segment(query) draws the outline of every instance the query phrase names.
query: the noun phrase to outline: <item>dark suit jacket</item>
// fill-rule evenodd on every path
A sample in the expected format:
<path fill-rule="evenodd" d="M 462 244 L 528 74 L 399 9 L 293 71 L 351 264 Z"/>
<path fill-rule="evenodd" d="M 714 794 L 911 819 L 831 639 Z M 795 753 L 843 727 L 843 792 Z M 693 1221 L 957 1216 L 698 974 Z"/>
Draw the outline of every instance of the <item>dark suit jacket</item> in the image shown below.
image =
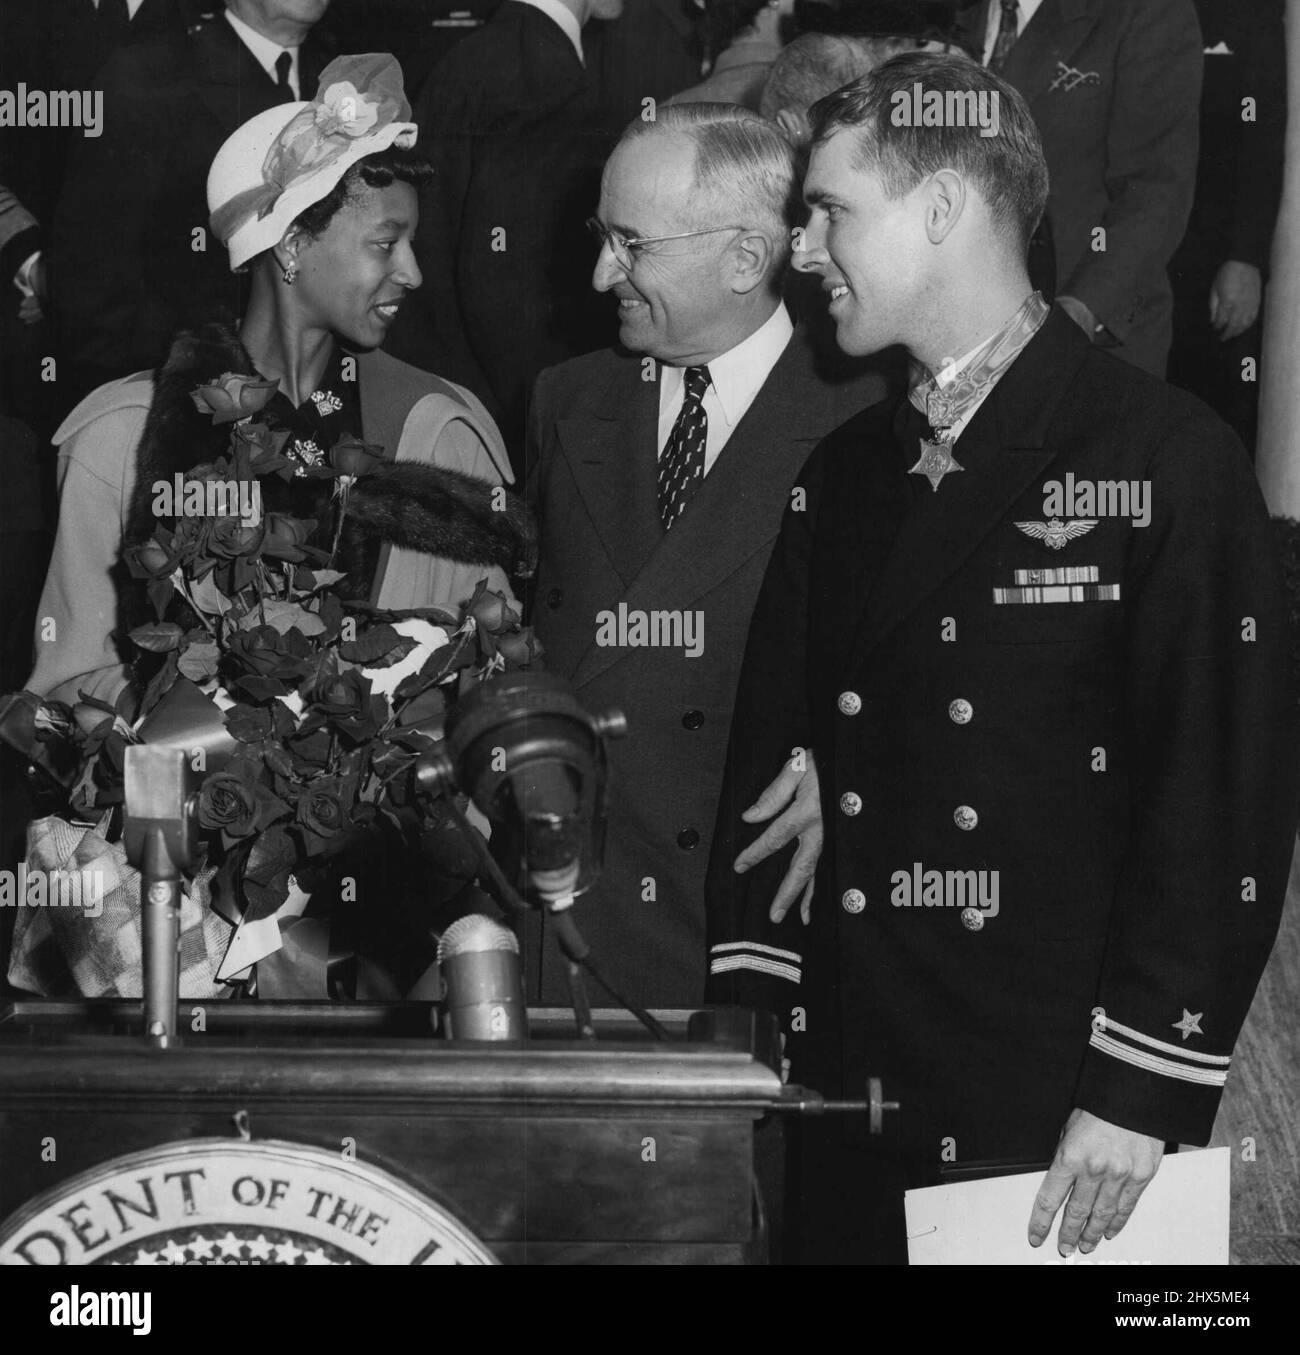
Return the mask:
<path fill-rule="evenodd" d="M 14 91 L 21 82 L 31 90 L 89 90 L 99 72 L 116 49 L 107 45 L 97 22 L 94 0 L 11 0 L 0 6 L 0 88 Z M 6 128 L 0 132 L 0 181 L 13 189 L 44 225 L 49 223 L 62 182 L 66 159 L 73 142 L 83 139 L 80 128 Z M 124 42 L 134 43 L 166 36 L 179 37 L 184 30 L 182 7 L 173 0 L 143 0 L 128 28 Z"/>
<path fill-rule="evenodd" d="M 583 223 L 597 209 L 600 170 L 614 139 L 599 117 L 595 89 L 565 33 L 538 9 L 506 0 L 485 26 L 459 42 L 428 79 L 415 111 L 423 148 L 433 157 L 437 179 L 421 196 L 421 222 L 415 250 L 425 280 L 394 326 L 389 348 L 407 360 L 468 386 L 496 413 L 513 458 L 522 450 L 527 389 L 542 368 L 599 346 L 610 338 L 608 309 L 590 288 L 597 250 Z"/>
<path fill-rule="evenodd" d="M 542 544 L 533 621 L 546 650 L 548 667 L 571 680 L 588 709 L 620 708 L 629 721 L 629 736 L 612 744 L 611 804 L 604 873 L 595 890 L 578 903 L 577 922 L 614 982 L 635 998 L 654 1005 L 691 1005 L 702 997 L 705 970 L 703 884 L 737 675 L 754 598 L 796 476 L 815 441 L 856 409 L 880 397 L 884 385 L 875 375 L 836 387 L 822 382 L 798 330 L 679 522 L 665 535 L 659 522 L 656 491 L 658 384 L 642 379 L 643 358 L 603 350 L 545 372 L 538 381 L 530 421 L 530 449 L 535 460 L 528 491 L 541 525 Z M 691 659 L 681 648 L 603 647 L 596 642 L 598 614 L 621 606 L 634 610 L 692 610 L 704 618 L 703 653 Z M 566 996 L 553 951 L 547 950 L 541 992 L 548 1001 Z"/>
<path fill-rule="evenodd" d="M 193 231 L 207 228 L 206 181 L 210 163 L 224 140 L 246 120 L 277 103 L 275 84 L 220 15 L 177 40 L 130 44 L 113 57 L 96 82 L 104 93 L 104 133 L 98 139 L 80 139 L 72 149 L 66 183 L 55 216 L 51 248 L 52 284 L 61 345 L 79 373 L 79 388 L 154 366 L 164 359 L 171 335 L 183 324 L 221 309 L 239 314 L 241 290 L 221 243 L 209 236 L 201 253 L 192 248 Z M 300 53 L 301 89 L 310 98 L 327 57 L 308 39 Z"/>
<path fill-rule="evenodd" d="M 1166 1141 L 1207 1142 L 1231 1053 L 1277 929 L 1297 822 L 1296 716 L 1286 672 L 1287 616 L 1267 514 L 1241 444 L 1199 401 L 1097 351 L 1062 313 L 1055 311 L 966 427 L 955 450 L 965 470 L 912 500 L 914 444 L 900 447 L 887 408 L 870 409 L 827 438 L 802 473 L 814 511 L 787 515 L 755 612 L 733 728 L 730 775 L 708 884 L 715 999 L 803 1010 L 791 1036 L 794 1078 L 861 1097 L 869 1074 L 903 1102 L 902 1136 L 937 1170 L 943 1139 L 955 1138 L 957 1163 L 994 1158 L 1047 1160 L 1072 1106 Z M 816 748 L 827 834 L 810 927 L 765 918 L 785 857 L 735 881 L 729 859 L 753 834 L 737 817 L 794 744 Z M 1086 480 L 1148 483 L 1149 525 L 1109 516 L 1058 550 L 1023 529 L 1044 519 L 1046 482 Z M 916 862 L 927 871 L 999 871 L 998 913 L 973 919 L 958 906 L 900 906 L 895 871 L 911 877 Z M 1065 602 L 996 602 L 1020 571 L 1089 566 L 1120 595 Z"/>
<path fill-rule="evenodd" d="M 1165 271 L 1185 229 L 1196 177 L 1198 105 L 1201 79 L 1201 44 L 1192 0 L 1045 0 L 1007 56 L 1002 76 L 1025 96 L 1039 129 L 1052 183 L 1047 208 L 1056 255 L 1056 293 L 1078 296 L 1118 341 L 1117 355 L 1157 375 L 1163 375 L 1171 339 L 1171 294 Z M 966 14 L 968 44 L 980 52 L 989 0 Z M 1094 230 L 1105 228 L 1105 250 L 1094 247 Z"/>
<path fill-rule="evenodd" d="M 1197 0 L 1197 11 L 1204 39 L 1205 70 L 1200 119 L 1200 155 L 1195 197 L 1184 246 L 1174 268 L 1203 262 L 1208 272 L 1229 259 L 1253 264 L 1267 276 L 1272 238 L 1281 192 L 1287 107 L 1283 0 L 1251 0 L 1248 4 L 1227 6 L 1208 0 Z M 1242 100 L 1254 99 L 1254 118 L 1244 121 Z"/>
<path fill-rule="evenodd" d="M 589 67 L 599 86 L 602 105 L 608 107 L 618 128 L 642 114 L 644 98 L 663 102 L 700 82 L 704 52 L 700 37 L 701 11 L 689 0 L 626 0 L 623 14 L 615 21 L 590 23 L 583 36 Z"/>

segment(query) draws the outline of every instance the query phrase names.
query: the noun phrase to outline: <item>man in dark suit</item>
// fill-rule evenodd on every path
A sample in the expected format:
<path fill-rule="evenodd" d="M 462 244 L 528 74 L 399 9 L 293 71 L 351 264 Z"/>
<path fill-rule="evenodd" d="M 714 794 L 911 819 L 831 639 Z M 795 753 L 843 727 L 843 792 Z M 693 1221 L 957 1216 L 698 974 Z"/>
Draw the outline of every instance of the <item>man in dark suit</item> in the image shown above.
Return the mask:
<path fill-rule="evenodd" d="M 104 125 L 102 137 L 77 140 L 70 156 L 67 178 L 54 218 L 50 254 L 53 298 L 61 348 L 72 367 L 58 382 L 69 405 L 97 383 L 159 364 L 178 325 L 223 306 L 239 314 L 240 281 L 230 274 L 221 245 L 208 236 L 205 185 L 210 162 L 225 139 L 245 121 L 275 104 L 314 96 L 318 74 L 329 58 L 310 41 L 311 30 L 330 0 L 229 0 L 228 8 L 177 39 L 132 43 L 116 53 L 102 72 L 96 86 L 103 91 Z"/>
<path fill-rule="evenodd" d="M 1257 0 L 1246 6 L 1231 6 L 1196 0 L 1205 49 L 1205 70 L 1200 119 L 1200 153 L 1194 202 L 1187 232 L 1169 268 L 1174 294 L 1174 337 L 1168 379 L 1202 397 L 1232 426 L 1249 449 L 1254 449 L 1259 386 L 1258 375 L 1242 368 L 1249 358 L 1258 369 L 1262 331 L 1260 316 L 1282 186 L 1287 105 L 1283 0 Z"/>
<path fill-rule="evenodd" d="M 1057 301 L 1096 343 L 1115 348 L 1118 357 L 1163 377 L 1170 347 L 1172 298 L 1165 270 L 1186 228 L 1196 175 L 1197 111 L 1201 78 L 1201 46 L 1192 0 L 979 0 L 965 14 L 967 48 L 1025 96 L 1038 126 L 1051 178 L 1047 215 L 1054 252 Z"/>
<path fill-rule="evenodd" d="M 89 91 L 99 71 L 118 48 L 128 43 L 180 35 L 184 30 L 183 7 L 170 0 L 12 0 L 0 7 L 0 88 L 15 91 L 20 83 L 32 91 Z M 49 223 L 61 185 L 69 147 L 83 135 L 79 128 L 26 127 L 0 130 L 0 180 L 15 191 L 40 222 Z"/>
<path fill-rule="evenodd" d="M 590 253 L 584 223 L 595 205 L 600 169 L 617 133 L 600 115 L 596 87 L 583 64 L 581 33 L 589 18 L 618 15 L 624 0 L 505 0 L 487 24 L 460 42 L 430 76 L 413 112 L 436 179 L 421 195 L 421 229 L 416 248 L 425 286 L 395 324 L 388 348 L 397 356 L 470 387 L 492 410 L 517 465 L 522 451 L 526 392 L 541 369 L 608 341 L 608 317 L 597 307 L 588 285 Z"/>
<path fill-rule="evenodd" d="M 931 1184 L 942 1171 L 999 1161 L 1051 1165 L 1028 1227 L 1039 1245 L 1068 1195 L 1059 1248 L 1087 1252 L 1122 1228 L 1169 1142 L 1206 1143 L 1237 1036 L 1276 932 L 1298 813 L 1294 705 L 1286 680 L 1287 616 L 1266 512 L 1241 444 L 1201 403 L 1100 351 L 1029 289 L 1024 250 L 1047 191 L 1043 157 L 1025 102 L 1006 84 L 959 57 L 906 55 L 817 104 L 805 197 L 813 209 L 802 259 L 832 290 L 839 343 L 853 353 L 902 342 L 919 367 L 910 400 L 866 411 L 827 437 L 801 474 L 809 511 L 788 512 L 753 615 L 709 888 L 713 1000 L 764 1003 L 785 1015 L 796 1079 L 861 1098 L 871 1075 L 900 1106 L 901 1184 Z M 810 1136 L 811 1255 L 900 1255 L 902 1195 L 861 1199 L 869 1137 L 847 1125 Z M 897 127 L 890 116 L 921 88 L 1001 96 L 998 136 L 967 126 Z M 794 802 L 759 838 L 741 815 L 783 759 L 791 761 L 762 800 L 763 816 Z M 820 855 L 810 929 L 786 909 Z M 738 847 L 755 866 L 737 879 L 731 865 Z"/>
<path fill-rule="evenodd" d="M 646 98 L 662 103 L 699 82 L 704 72 L 706 8 L 695 0 L 627 0 L 618 18 L 591 27 L 588 44 L 590 67 L 599 87 L 601 105 L 608 108 L 618 128 L 644 113 Z"/>
<path fill-rule="evenodd" d="M 533 621 L 552 668 L 571 680 L 589 709 L 622 708 L 630 734 L 613 746 L 610 814 L 603 877 L 578 906 L 578 924 L 613 979 L 635 999 L 654 1005 L 698 1004 L 705 977 L 703 883 L 739 664 L 752 604 L 797 471 L 820 436 L 884 391 L 875 375 L 832 386 L 817 375 L 813 354 L 781 303 L 781 281 L 789 251 L 788 201 L 794 182 L 793 150 L 776 129 L 755 114 L 730 105 L 690 104 L 661 110 L 655 123 L 633 123 L 605 169 L 599 209 L 603 239 L 593 285 L 617 300 L 622 349 L 593 353 L 542 373 L 530 418 L 530 491 L 543 534 Z M 531 996 L 563 1001 L 565 988 L 554 951 L 532 949 Z"/>

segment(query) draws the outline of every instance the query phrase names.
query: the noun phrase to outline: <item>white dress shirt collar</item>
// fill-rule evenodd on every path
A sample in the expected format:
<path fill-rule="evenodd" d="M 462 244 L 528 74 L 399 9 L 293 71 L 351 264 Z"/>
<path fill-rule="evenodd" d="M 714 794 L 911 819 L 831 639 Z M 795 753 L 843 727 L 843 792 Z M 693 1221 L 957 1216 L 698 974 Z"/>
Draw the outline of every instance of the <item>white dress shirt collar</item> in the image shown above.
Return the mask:
<path fill-rule="evenodd" d="M 291 58 L 288 80 L 296 99 L 302 98 L 299 74 L 299 50 L 298 46 L 284 47 L 258 32 L 227 8 L 225 12 L 225 18 L 241 41 L 274 82 L 279 83 L 275 67 L 276 61 L 282 53 L 287 52 Z"/>
<path fill-rule="evenodd" d="M 734 347 L 708 363 L 710 383 L 703 398 L 703 405 L 708 418 L 705 469 L 708 474 L 736 427 L 742 420 L 790 342 L 795 329 L 785 305 L 781 303 L 760 327 Z M 661 365 L 659 370 L 660 400 L 659 404 L 658 449 L 662 455 L 684 400 L 684 368 Z"/>
<path fill-rule="evenodd" d="M 127 0 L 128 14 L 129 19 L 133 20 L 144 2 L 144 0 Z M 98 11 L 101 7 L 101 0 L 94 0 L 95 9 Z"/>
<path fill-rule="evenodd" d="M 544 13 L 558 25 L 572 44 L 580 63 L 585 64 L 582 46 L 581 27 L 575 14 L 559 0 L 518 0 L 518 3 L 526 4 Z"/>
<path fill-rule="evenodd" d="M 793 324 L 784 304 L 779 304 L 767 321 L 740 343 L 708 364 L 711 383 L 729 425 L 732 429 L 739 423 L 788 344 L 793 332 Z"/>

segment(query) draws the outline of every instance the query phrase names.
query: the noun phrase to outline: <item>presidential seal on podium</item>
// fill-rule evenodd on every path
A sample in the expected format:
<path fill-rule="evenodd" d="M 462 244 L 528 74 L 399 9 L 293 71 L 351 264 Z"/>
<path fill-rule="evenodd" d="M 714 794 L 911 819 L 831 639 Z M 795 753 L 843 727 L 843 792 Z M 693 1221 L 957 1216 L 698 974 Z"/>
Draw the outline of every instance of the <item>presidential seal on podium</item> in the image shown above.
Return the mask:
<path fill-rule="evenodd" d="M 496 1264 L 496 1258 L 452 1213 L 382 1169 L 318 1147 L 277 1141 L 198 1139 L 172 1143 L 114 1158 L 39 1195 L 0 1224 L 0 1263 L 16 1265 L 427 1265 Z"/>

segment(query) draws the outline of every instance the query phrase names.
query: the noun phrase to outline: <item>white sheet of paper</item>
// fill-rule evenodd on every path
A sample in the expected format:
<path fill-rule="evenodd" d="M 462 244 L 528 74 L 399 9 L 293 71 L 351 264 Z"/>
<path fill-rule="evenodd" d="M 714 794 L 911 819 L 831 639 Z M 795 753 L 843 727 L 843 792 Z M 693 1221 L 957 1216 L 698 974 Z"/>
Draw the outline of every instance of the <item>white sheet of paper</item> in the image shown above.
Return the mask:
<path fill-rule="evenodd" d="M 1230 1150 L 1226 1147 L 1167 1154 L 1120 1236 L 1101 1243 L 1092 1254 L 1061 1258 L 1055 1244 L 1063 1210 L 1059 1212 L 1048 1239 L 1037 1249 L 1030 1247 L 1026 1235 L 1031 1210 L 1044 1173 L 1036 1172 L 991 1178 L 908 1191 L 904 1197 L 910 1262 L 914 1265 L 1053 1265 L 1228 1264 Z"/>

